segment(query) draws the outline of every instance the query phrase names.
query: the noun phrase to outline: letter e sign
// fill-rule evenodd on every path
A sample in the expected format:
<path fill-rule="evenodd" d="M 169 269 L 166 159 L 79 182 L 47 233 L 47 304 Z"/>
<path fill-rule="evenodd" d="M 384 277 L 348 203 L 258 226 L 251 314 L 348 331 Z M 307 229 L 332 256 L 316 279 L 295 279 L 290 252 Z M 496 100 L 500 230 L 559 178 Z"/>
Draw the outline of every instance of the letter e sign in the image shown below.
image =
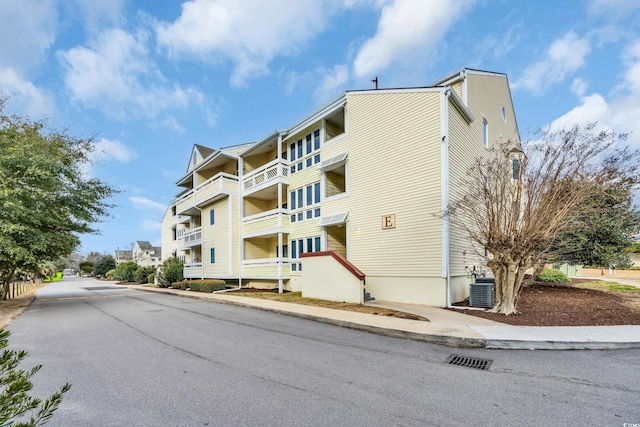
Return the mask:
<path fill-rule="evenodd" d="M 388 215 L 383 215 L 382 218 L 382 229 L 394 229 L 396 226 L 396 221 L 395 214 L 392 214 Z"/>

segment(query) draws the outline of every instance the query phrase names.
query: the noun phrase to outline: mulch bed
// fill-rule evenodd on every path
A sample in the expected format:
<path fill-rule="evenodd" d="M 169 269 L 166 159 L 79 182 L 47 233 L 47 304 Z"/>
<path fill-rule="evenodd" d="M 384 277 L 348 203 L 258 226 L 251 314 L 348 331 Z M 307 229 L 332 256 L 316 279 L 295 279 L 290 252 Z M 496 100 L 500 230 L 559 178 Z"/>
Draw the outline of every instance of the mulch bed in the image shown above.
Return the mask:
<path fill-rule="evenodd" d="M 535 283 L 523 289 L 517 307 L 521 314 L 508 316 L 477 310 L 465 310 L 451 309 L 459 312 L 500 322 L 505 324 L 527 326 L 598 326 L 621 325 L 640 325 L 640 311 L 628 305 L 628 300 L 617 294 L 589 289 L 581 289 L 571 285 L 590 280 L 574 279 L 571 284 L 557 284 Z"/>

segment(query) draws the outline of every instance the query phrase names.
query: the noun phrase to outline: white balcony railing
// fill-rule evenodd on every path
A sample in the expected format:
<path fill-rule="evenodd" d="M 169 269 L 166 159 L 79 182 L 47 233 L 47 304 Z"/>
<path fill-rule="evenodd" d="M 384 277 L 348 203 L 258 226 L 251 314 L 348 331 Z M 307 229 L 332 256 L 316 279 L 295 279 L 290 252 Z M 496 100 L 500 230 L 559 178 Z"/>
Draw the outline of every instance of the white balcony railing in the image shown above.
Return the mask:
<path fill-rule="evenodd" d="M 279 217 L 277 215 L 283 215 L 288 217 L 289 213 L 288 209 L 279 208 L 244 217 L 243 219 L 243 223 L 248 224 L 256 222 L 270 219 Z"/>
<path fill-rule="evenodd" d="M 194 190 L 192 190 L 194 189 L 190 190 L 186 193 L 174 201 L 174 204 L 177 205 L 187 200 L 193 196 Z"/>
<path fill-rule="evenodd" d="M 202 239 L 202 231 L 201 227 L 198 227 L 193 230 L 185 233 L 184 233 L 181 238 L 183 239 L 185 244 L 192 243 L 199 241 Z"/>
<path fill-rule="evenodd" d="M 271 180 L 281 177 L 288 177 L 289 170 L 287 165 L 279 159 L 277 159 L 245 175 L 243 179 L 243 186 L 244 190 L 249 190 L 253 188 L 269 182 Z"/>
<path fill-rule="evenodd" d="M 243 265 L 248 266 L 257 266 L 264 265 L 262 266 L 271 265 L 277 265 L 278 263 L 289 264 L 289 257 L 282 257 L 280 258 L 271 258 L 251 259 L 247 259 L 242 261 Z"/>
<path fill-rule="evenodd" d="M 220 194 L 229 194 L 229 192 L 238 191 L 238 177 L 236 176 L 221 172 L 205 181 L 196 188 L 196 204 L 197 204 L 215 197 Z"/>
<path fill-rule="evenodd" d="M 183 265 L 184 269 L 201 269 L 202 267 L 202 262 L 194 262 L 192 263 L 186 263 Z"/>

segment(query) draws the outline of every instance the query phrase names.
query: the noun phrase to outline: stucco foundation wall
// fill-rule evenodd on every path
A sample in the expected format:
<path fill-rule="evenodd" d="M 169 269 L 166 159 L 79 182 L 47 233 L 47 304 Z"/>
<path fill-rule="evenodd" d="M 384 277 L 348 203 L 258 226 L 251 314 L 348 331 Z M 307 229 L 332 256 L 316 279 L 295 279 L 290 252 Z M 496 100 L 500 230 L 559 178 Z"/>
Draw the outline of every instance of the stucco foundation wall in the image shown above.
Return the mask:
<path fill-rule="evenodd" d="M 342 302 L 357 303 L 359 304 L 363 302 L 363 286 L 362 281 L 345 268 L 331 256 L 314 256 L 302 258 L 303 269 L 302 278 L 302 296 L 306 298 L 314 298 Z"/>
<path fill-rule="evenodd" d="M 451 303 L 454 303 L 462 301 L 469 297 L 469 285 L 472 281 L 472 279 L 466 275 L 464 276 L 451 277 Z"/>
<path fill-rule="evenodd" d="M 446 280 L 440 277 L 407 277 L 373 276 L 367 275 L 365 289 L 377 300 L 416 304 L 442 307 L 446 306 Z"/>
<path fill-rule="evenodd" d="M 288 283 L 287 290 L 288 290 L 292 292 L 301 292 L 302 290 L 302 277 L 300 276 L 291 276 Z"/>

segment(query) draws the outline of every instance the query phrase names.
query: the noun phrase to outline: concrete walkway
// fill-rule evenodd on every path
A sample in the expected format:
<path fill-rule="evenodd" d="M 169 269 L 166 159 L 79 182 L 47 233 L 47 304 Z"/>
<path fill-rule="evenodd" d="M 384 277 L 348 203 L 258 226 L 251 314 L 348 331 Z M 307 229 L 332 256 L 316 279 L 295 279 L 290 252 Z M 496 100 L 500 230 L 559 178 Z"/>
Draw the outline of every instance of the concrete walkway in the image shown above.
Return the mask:
<path fill-rule="evenodd" d="M 402 338 L 460 347 L 471 347 L 501 349 L 542 349 L 565 350 L 588 349 L 619 349 L 640 348 L 640 325 L 622 326 L 569 327 L 538 327 L 512 326 L 477 317 L 439 308 L 421 305 L 379 301 L 368 302 L 367 306 L 386 308 L 415 314 L 428 318 L 429 322 L 396 318 L 363 313 L 238 296 L 227 293 L 211 294 L 171 289 L 144 287 L 138 285 L 128 287 L 149 292 L 163 293 L 215 302 L 259 309 L 365 331 L 391 337 Z"/>

